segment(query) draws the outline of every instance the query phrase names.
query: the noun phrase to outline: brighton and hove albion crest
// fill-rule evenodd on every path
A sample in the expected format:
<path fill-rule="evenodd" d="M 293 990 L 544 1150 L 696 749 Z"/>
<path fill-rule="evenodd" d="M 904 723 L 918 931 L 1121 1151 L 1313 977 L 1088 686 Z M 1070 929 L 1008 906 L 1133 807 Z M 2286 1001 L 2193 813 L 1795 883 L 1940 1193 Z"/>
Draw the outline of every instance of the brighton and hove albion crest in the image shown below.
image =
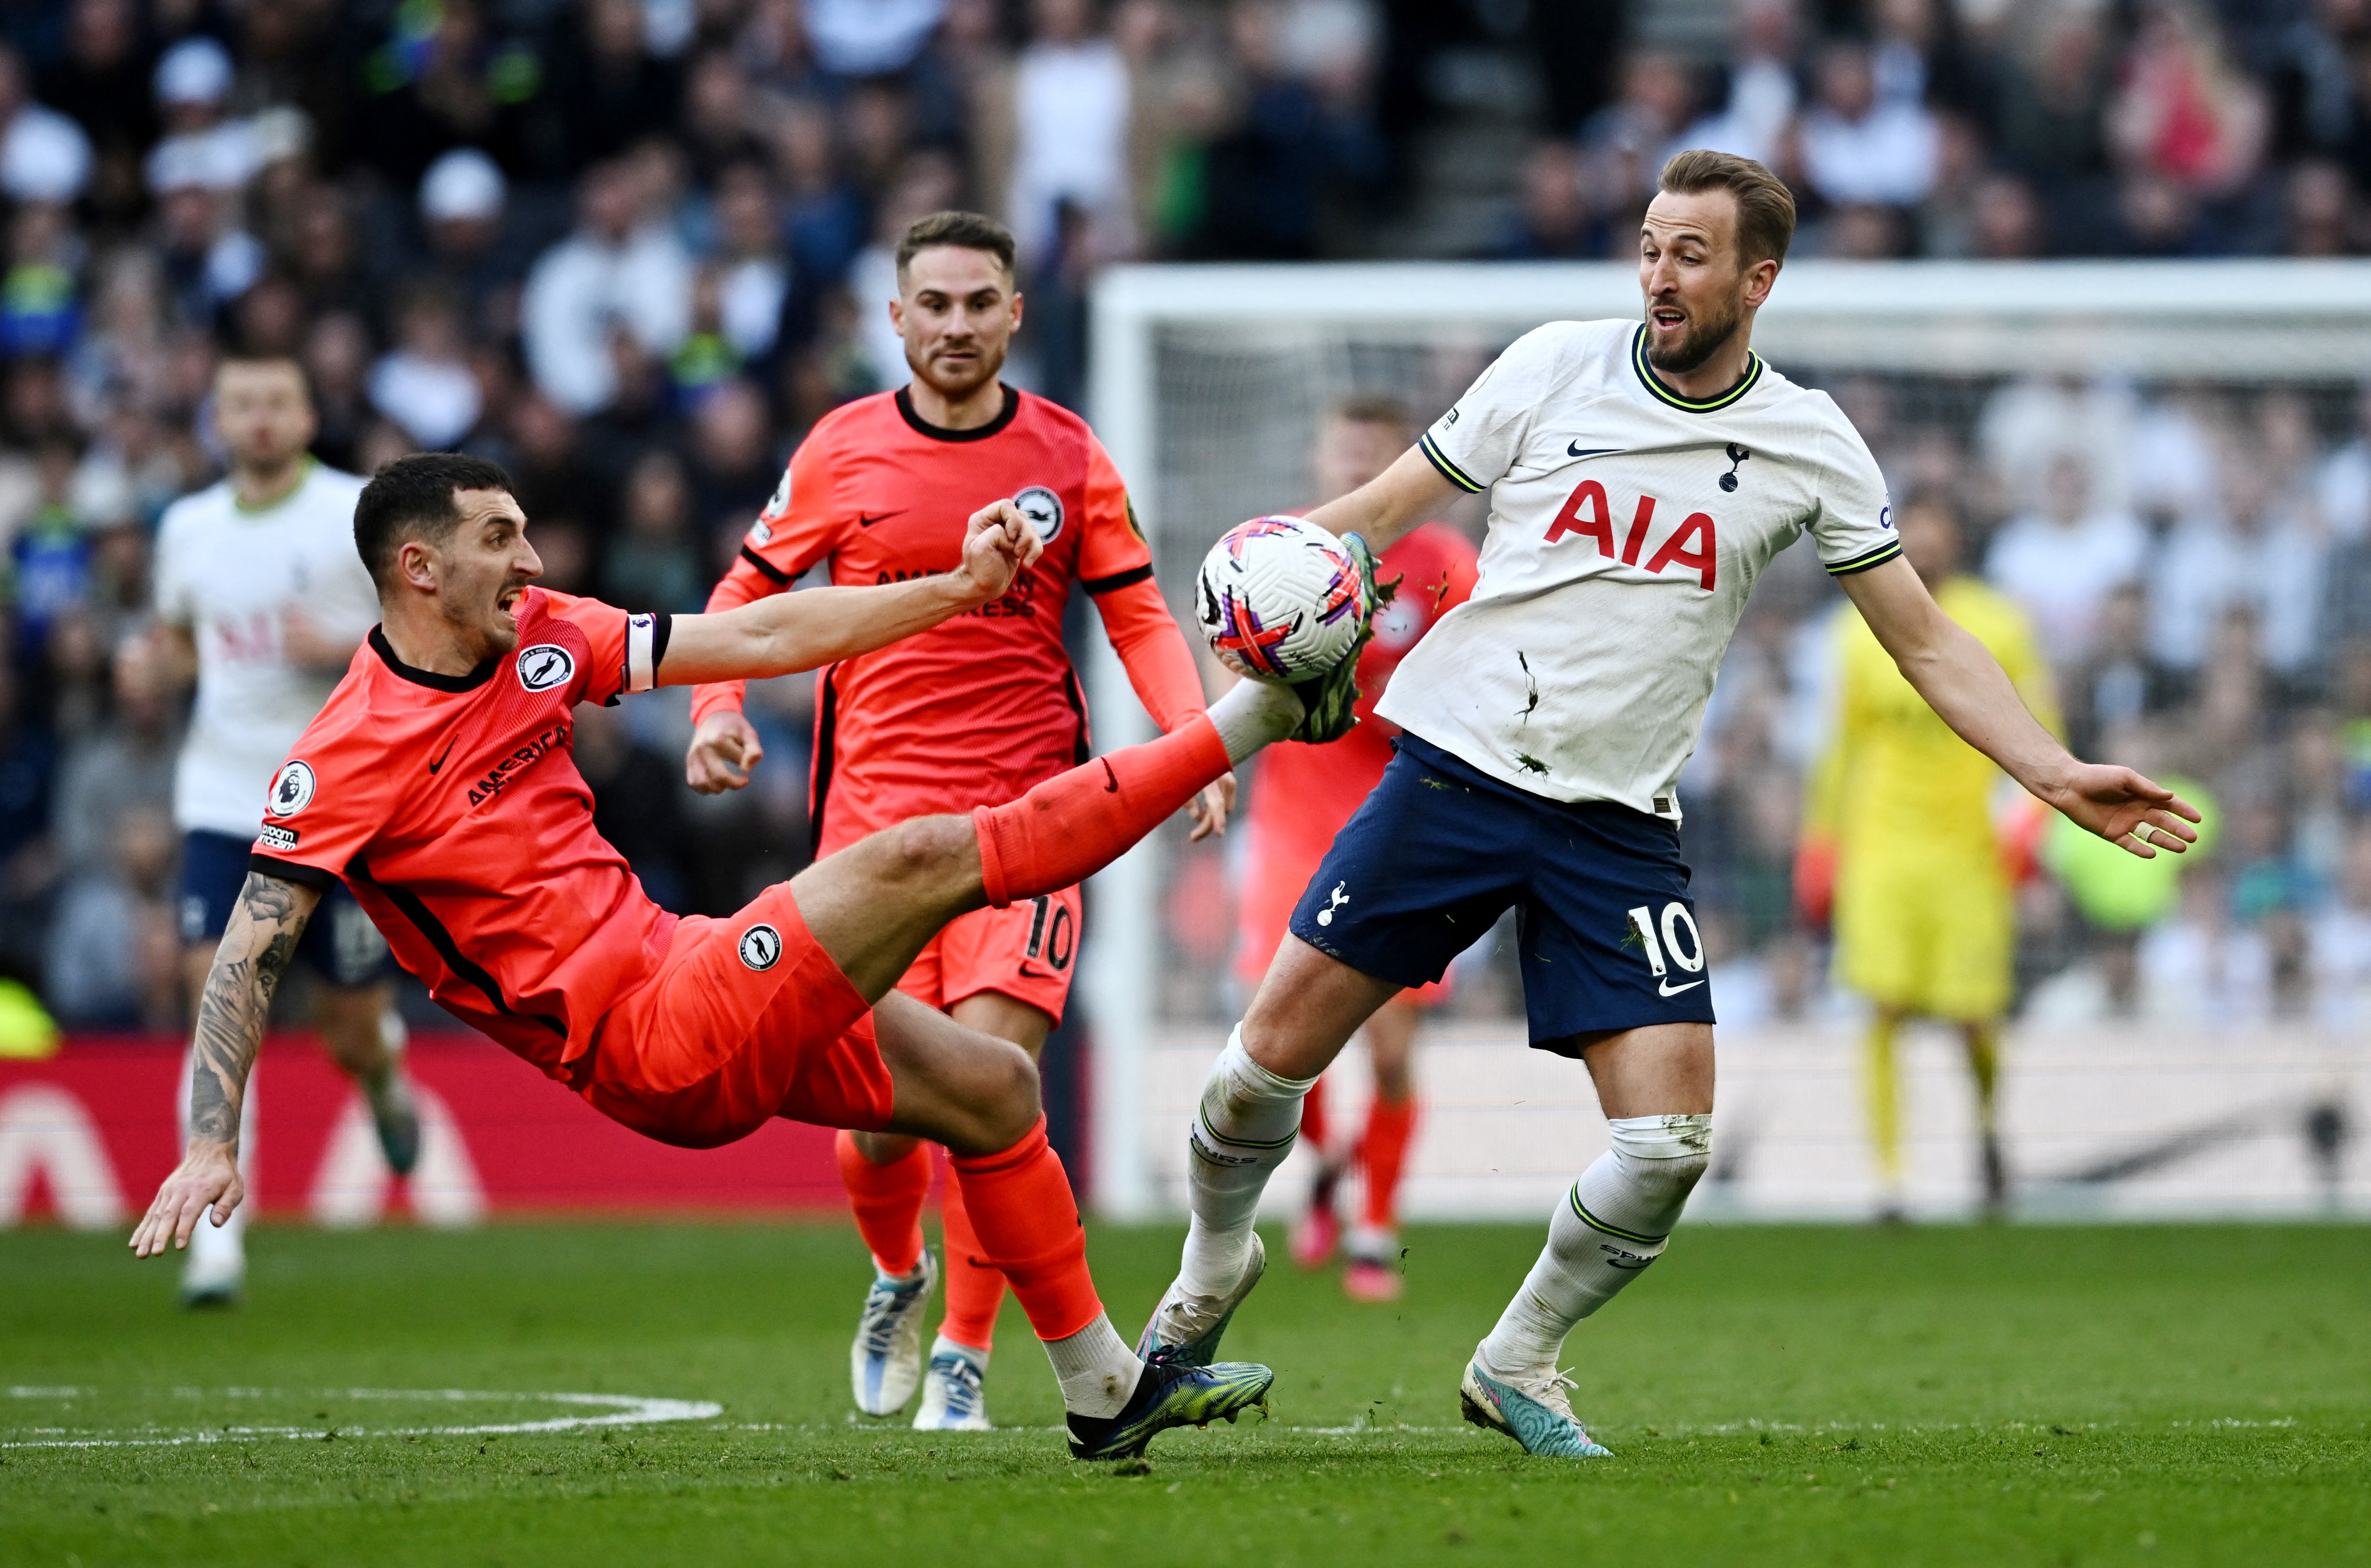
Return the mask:
<path fill-rule="evenodd" d="M 517 658 L 517 671 L 523 687 L 531 694 L 547 691 L 566 682 L 573 673 L 573 655 L 565 648 L 550 644 L 538 644 L 523 650 Z"/>
<path fill-rule="evenodd" d="M 738 954 L 745 965 L 754 971 L 762 972 L 771 968 L 782 954 L 783 940 L 776 927 L 758 923 L 743 933 L 738 942 Z"/>
<path fill-rule="evenodd" d="M 285 763 L 275 778 L 267 799 L 267 815 L 281 817 L 292 816 L 301 812 L 314 797 L 318 782 L 314 772 L 305 761 L 293 759 Z"/>
<path fill-rule="evenodd" d="M 1052 489 L 1034 484 L 1019 491 L 1013 499 L 1016 507 L 1029 522 L 1042 544 L 1050 544 L 1058 535 L 1064 521 L 1064 509 L 1059 497 Z"/>

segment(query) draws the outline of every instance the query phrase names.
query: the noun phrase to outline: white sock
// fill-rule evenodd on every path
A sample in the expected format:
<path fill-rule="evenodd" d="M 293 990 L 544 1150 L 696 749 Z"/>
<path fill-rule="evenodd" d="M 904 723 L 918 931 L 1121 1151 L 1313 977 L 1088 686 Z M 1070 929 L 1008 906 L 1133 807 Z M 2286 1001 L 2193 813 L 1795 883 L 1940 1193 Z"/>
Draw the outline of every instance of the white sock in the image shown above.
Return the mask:
<path fill-rule="evenodd" d="M 1547 1245 L 1479 1351 L 1485 1368 L 1498 1377 L 1538 1378 L 1555 1370 L 1565 1339 L 1574 1325 L 1602 1306 L 1660 1255 L 1690 1193 L 1708 1163 L 1711 1116 L 1698 1113 L 1611 1120 L 1612 1147 L 1585 1171 L 1553 1214 Z"/>
<path fill-rule="evenodd" d="M 238 1164 L 246 1195 L 227 1223 L 217 1228 L 208 1210 L 194 1226 L 185 1259 L 185 1278 L 192 1284 L 214 1285 L 237 1282 L 244 1274 L 243 1239 L 250 1211 L 258 1201 L 255 1186 L 255 1124 L 256 1086 L 260 1064 L 251 1065 L 241 1102 Z M 189 1113 L 195 1049 L 186 1055 L 179 1086 L 176 1123 L 185 1149 L 190 1133 Z"/>
<path fill-rule="evenodd" d="M 1287 686 L 1246 677 L 1209 707 L 1208 714 L 1225 746 L 1231 762 L 1238 763 L 1270 744 L 1286 738 L 1307 714 L 1304 705 Z"/>
<path fill-rule="evenodd" d="M 1143 1364 L 1116 1332 L 1105 1313 L 1086 1329 L 1063 1340 L 1043 1342 L 1062 1390 L 1066 1410 L 1076 1414 L 1106 1418 L 1119 1413 L 1131 1397 L 1143 1372 Z M 953 1347 L 973 1355 L 981 1355 L 963 1347 Z"/>
<path fill-rule="evenodd" d="M 1210 1072 L 1189 1137 L 1188 1176 L 1192 1218 L 1179 1276 L 1187 1293 L 1218 1296 L 1234 1289 L 1245 1268 L 1258 1201 L 1271 1173 L 1286 1159 L 1297 1136 L 1303 1097 L 1316 1079 L 1287 1080 L 1257 1064 L 1243 1047 L 1240 1023 Z"/>
<path fill-rule="evenodd" d="M 930 1357 L 933 1359 L 942 1355 L 954 1355 L 967 1360 L 977 1369 L 984 1374 L 989 1364 L 991 1352 L 954 1342 L 942 1333 L 934 1336 Z"/>
<path fill-rule="evenodd" d="M 387 1111 L 389 1097 L 398 1090 L 401 1080 L 403 1054 L 408 1042 L 408 1030 L 399 1011 L 391 1007 L 382 1010 L 377 1030 L 383 1049 L 385 1066 L 380 1071 L 362 1077 L 360 1083 L 376 1114 Z"/>

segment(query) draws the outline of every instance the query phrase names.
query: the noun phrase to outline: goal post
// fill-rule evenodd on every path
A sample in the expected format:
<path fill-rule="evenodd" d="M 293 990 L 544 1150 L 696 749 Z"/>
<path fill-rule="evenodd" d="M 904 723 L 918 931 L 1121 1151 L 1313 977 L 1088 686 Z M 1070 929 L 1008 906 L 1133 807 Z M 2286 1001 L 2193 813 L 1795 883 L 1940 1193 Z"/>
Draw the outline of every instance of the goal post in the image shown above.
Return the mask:
<path fill-rule="evenodd" d="M 1092 300 L 1091 421 L 1127 481 L 1170 603 L 1189 628 L 1194 565 L 1221 531 L 1246 517 L 1306 503 L 1310 442 L 1326 408 L 1350 392 L 1398 392 L 1421 421 L 1434 418 L 1507 341 L 1548 320 L 1638 317 L 1637 270 L 1626 263 L 1120 266 L 1099 278 Z M 1844 376 L 1886 377 L 1903 386 L 1949 388 L 1963 426 L 1970 399 L 2018 378 L 2058 376 L 2256 386 L 2295 384 L 2333 407 L 2371 376 L 2371 262 L 2278 260 L 1851 263 L 1810 260 L 1788 264 L 1755 327 L 1755 347 L 1782 372 L 1818 386 Z M 1164 831 L 1097 877 L 1081 990 L 1092 1027 L 1093 1204 L 1105 1216 L 1136 1220 L 1175 1212 L 1181 1196 L 1174 1172 L 1186 1114 L 1154 1082 L 1163 1043 L 1179 1038 L 1180 956 L 1163 913 L 1179 858 L 1177 836 Z M 1110 649 L 1094 638 L 1087 678 L 1099 747 L 1144 739 L 1152 729 Z M 1221 1042 L 1235 999 L 1207 1005 L 1226 982 L 1203 955 L 1185 988 L 1197 1040 Z"/>

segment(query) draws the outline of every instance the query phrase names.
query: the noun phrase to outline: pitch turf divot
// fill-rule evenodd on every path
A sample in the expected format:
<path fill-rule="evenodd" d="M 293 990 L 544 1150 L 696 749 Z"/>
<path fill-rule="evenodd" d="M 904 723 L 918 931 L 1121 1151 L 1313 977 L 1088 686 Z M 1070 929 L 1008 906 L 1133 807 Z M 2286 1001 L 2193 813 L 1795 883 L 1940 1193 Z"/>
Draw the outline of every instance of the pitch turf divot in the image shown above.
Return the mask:
<path fill-rule="evenodd" d="M 359 1427 L 326 1423 L 299 1425 L 234 1425 L 175 1432 L 155 1429 L 77 1429 L 61 1426 L 17 1428 L 0 1436 L 0 1449 L 184 1446 L 276 1438 L 302 1439 L 531 1435 L 712 1420 L 722 1413 L 722 1405 L 712 1401 L 600 1393 L 348 1389 L 306 1390 L 304 1399 L 457 1405 L 472 1402 L 536 1403 L 599 1410 L 603 1412 L 561 1414 L 541 1420 L 384 1427 Z M 8 1398 L 25 1400 L 69 1399 L 94 1394 L 95 1389 L 13 1387 L 6 1390 Z M 266 1398 L 278 1391 L 241 1388 L 218 1391 L 229 1398 Z M 176 1396 L 196 1396 L 205 1390 L 175 1389 Z"/>

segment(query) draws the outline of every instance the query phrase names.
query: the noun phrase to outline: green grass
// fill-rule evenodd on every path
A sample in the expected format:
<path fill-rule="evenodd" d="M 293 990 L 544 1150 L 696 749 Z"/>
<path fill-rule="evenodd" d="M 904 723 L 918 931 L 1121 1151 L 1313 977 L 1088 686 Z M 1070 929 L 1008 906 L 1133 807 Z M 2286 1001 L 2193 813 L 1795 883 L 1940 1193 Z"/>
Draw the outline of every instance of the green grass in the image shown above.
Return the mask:
<path fill-rule="evenodd" d="M 1051 1375 L 1010 1306 L 989 1385 L 997 1435 L 927 1436 L 849 1420 L 844 1360 L 864 1269 L 846 1228 L 747 1224 L 495 1228 L 464 1233 L 262 1231 L 252 1239 L 252 1303 L 235 1314 L 179 1314 L 166 1269 L 134 1266 L 113 1238 L 0 1233 L 0 1387 L 76 1388 L 74 1398 L 0 1396 L 0 1442 L 45 1425 L 125 1436 L 282 1424 L 340 1434 L 160 1447 L 0 1449 L 0 1563 L 1295 1563 L 2362 1562 L 2371 1552 L 2371 1230 L 2354 1227 L 1933 1229 L 1689 1228 L 1656 1270 L 1570 1342 L 1583 1414 L 1618 1457 L 1579 1466 L 1536 1460 L 1456 1421 L 1455 1378 L 1537 1245 L 1531 1228 L 1421 1228 L 1408 1237 L 1410 1291 L 1398 1308 L 1351 1307 L 1326 1278 L 1277 1269 L 1238 1320 L 1226 1349 L 1278 1366 L 1272 1421 L 1160 1438 L 1146 1476 L 1064 1458 Z M 714 1421 L 537 1435 L 357 1435 L 354 1429 L 541 1418 L 551 1406 L 370 1404 L 317 1391 L 359 1388 L 626 1393 L 720 1401 Z M 1099 1229 L 1092 1251 L 1124 1333 L 1134 1331 L 1175 1260 L 1174 1232 Z"/>

